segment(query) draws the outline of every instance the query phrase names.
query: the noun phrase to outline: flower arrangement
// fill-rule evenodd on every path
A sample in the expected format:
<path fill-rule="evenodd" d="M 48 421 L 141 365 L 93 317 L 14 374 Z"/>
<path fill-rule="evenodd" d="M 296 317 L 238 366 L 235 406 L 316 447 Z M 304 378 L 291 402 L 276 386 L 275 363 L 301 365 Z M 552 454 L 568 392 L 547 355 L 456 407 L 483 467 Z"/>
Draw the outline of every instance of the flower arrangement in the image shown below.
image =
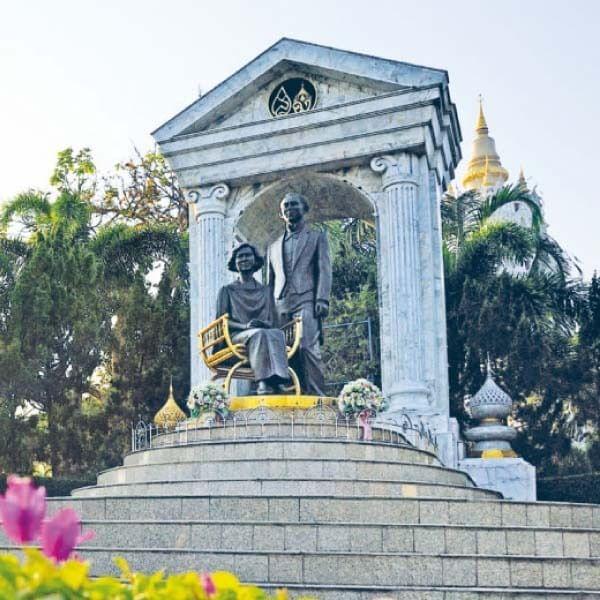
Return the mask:
<path fill-rule="evenodd" d="M 345 417 L 373 416 L 387 408 L 388 404 L 381 391 L 378 387 L 368 380 L 362 378 L 350 382 L 344 386 L 338 398 L 338 409 Z"/>
<path fill-rule="evenodd" d="M 67 598 L 83 600 L 124 600 L 132 598 L 144 598 L 148 600 L 254 600 L 289 600 L 286 590 L 279 590 L 272 596 L 255 586 L 243 584 L 230 572 L 215 572 L 211 574 L 191 572 L 166 576 L 162 571 L 148 575 L 132 572 L 127 562 L 122 557 L 114 560 L 120 571 L 120 577 L 90 578 L 88 563 L 71 554 L 77 545 L 94 537 L 92 532 L 81 534 L 81 522 L 76 512 L 69 508 L 62 509 L 49 519 L 45 519 L 46 509 L 45 489 L 41 487 L 36 489 L 29 478 L 20 478 L 13 475 L 8 478 L 8 488 L 4 497 L 0 497 L 0 514 L 6 535 L 20 545 L 38 541 L 42 549 L 23 547 L 24 560 L 10 553 L 0 554 L 0 599 L 31 598 Z"/>
<path fill-rule="evenodd" d="M 214 413 L 224 420 L 229 412 L 229 398 L 227 394 L 220 385 L 210 382 L 206 382 L 191 388 L 188 398 L 187 406 L 193 419 L 203 414 L 210 413 Z"/>

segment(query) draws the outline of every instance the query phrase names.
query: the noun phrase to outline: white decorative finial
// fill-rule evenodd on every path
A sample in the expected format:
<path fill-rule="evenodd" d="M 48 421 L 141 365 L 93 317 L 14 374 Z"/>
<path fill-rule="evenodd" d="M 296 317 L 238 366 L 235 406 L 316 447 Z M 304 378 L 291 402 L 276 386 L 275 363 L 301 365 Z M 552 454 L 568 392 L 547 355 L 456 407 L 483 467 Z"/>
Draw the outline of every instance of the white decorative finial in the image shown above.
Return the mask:
<path fill-rule="evenodd" d="M 490 356 L 488 351 L 486 361 L 486 373 L 488 378 L 493 378 L 493 371 L 492 369 Z"/>

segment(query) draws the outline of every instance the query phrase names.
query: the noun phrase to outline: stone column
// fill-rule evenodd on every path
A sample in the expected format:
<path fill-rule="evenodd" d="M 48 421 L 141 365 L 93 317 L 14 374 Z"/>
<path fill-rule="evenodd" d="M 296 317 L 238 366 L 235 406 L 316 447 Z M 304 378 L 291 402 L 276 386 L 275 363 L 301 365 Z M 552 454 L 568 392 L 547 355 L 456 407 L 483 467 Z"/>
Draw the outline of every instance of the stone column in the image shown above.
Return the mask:
<path fill-rule="evenodd" d="M 390 398 L 390 414 L 404 410 L 423 414 L 430 408 L 428 400 L 430 392 L 426 384 L 423 351 L 424 335 L 421 292 L 422 272 L 420 252 L 418 208 L 419 196 L 419 160 L 415 155 L 407 153 L 375 157 L 371 162 L 371 168 L 382 175 L 382 190 L 379 195 L 378 212 L 381 348 L 382 384 L 384 393 Z"/>
<path fill-rule="evenodd" d="M 194 189 L 188 192 L 190 211 L 189 243 L 190 247 L 190 299 L 191 321 L 190 339 L 191 351 L 191 385 L 196 385 L 210 378 L 210 372 L 204 365 L 199 354 L 198 331 L 215 319 L 217 294 L 220 288 L 226 283 L 225 278 L 226 266 L 224 226 L 226 211 L 226 201 L 230 191 L 226 184 L 221 183 L 210 187 Z"/>

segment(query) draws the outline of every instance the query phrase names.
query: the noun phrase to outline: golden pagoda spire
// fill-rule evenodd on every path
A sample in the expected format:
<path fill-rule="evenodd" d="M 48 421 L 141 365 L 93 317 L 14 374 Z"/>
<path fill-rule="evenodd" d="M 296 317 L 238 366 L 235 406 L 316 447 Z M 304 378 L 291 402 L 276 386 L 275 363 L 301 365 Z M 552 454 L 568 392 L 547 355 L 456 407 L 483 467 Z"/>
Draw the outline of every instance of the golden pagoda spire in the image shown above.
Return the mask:
<path fill-rule="evenodd" d="M 467 169 L 461 181 L 463 187 L 467 190 L 481 190 L 485 188 L 496 188 L 502 186 L 507 180 L 509 175 L 502 165 L 496 150 L 494 139 L 489 134 L 489 128 L 484 113 L 482 99 L 480 95 L 479 100 L 479 109 L 475 128 L 476 134 L 472 147 L 471 157 L 468 163 Z"/>
<path fill-rule="evenodd" d="M 165 403 L 157 413 L 154 418 L 154 423 L 159 426 L 163 427 L 172 428 L 176 426 L 178 422 L 186 419 L 186 415 L 183 411 L 177 404 L 174 397 L 172 381 L 172 375 L 171 375 L 169 391 L 168 397 Z"/>
<path fill-rule="evenodd" d="M 479 134 L 488 133 L 489 129 L 485 117 L 483 110 L 482 99 L 481 93 L 479 96 L 479 111 L 476 126 L 476 132 Z"/>

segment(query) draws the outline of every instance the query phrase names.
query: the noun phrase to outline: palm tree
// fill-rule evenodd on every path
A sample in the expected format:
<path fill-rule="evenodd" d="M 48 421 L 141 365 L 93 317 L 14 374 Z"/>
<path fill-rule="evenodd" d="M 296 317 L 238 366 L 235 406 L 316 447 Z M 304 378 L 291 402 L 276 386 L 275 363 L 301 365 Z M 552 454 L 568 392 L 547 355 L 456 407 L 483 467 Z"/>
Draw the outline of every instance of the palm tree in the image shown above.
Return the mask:
<path fill-rule="evenodd" d="M 518 360 L 527 362 L 526 355 L 513 353 L 513 346 L 528 337 L 531 342 L 559 332 L 567 339 L 573 332 L 581 294 L 581 284 L 572 275 L 574 264 L 555 241 L 544 232 L 542 215 L 539 206 L 525 189 L 517 185 L 502 188 L 492 195 L 486 196 L 470 191 L 457 197 L 446 196 L 442 202 L 443 236 L 451 392 L 454 413 L 464 418 L 463 401 L 466 394 L 475 392 L 482 379 L 480 367 L 488 354 L 496 359 L 500 374 L 517 381 L 515 375 L 527 365 L 513 363 Z M 494 215 L 499 208 L 513 202 L 521 202 L 530 208 L 532 216 L 532 227 L 528 229 L 499 219 Z M 523 372 L 517 393 L 531 392 L 535 378 L 530 364 L 528 378 Z M 540 382 L 544 376 L 538 373 Z"/>
<path fill-rule="evenodd" d="M 90 204 L 75 193 L 63 190 L 53 202 L 48 195 L 35 192 L 20 194 L 5 206 L 0 216 L 0 303 L 2 326 L 0 333 L 5 339 L 17 344 L 22 358 L 35 377 L 36 382 L 25 399 L 47 417 L 50 454 L 54 475 L 73 466 L 63 462 L 66 456 L 76 457 L 80 449 L 73 446 L 76 437 L 73 433 L 82 393 L 86 391 L 92 371 L 105 359 L 104 351 L 112 334 L 111 321 L 117 308 L 114 290 L 129 284 L 133 275 L 150 271 L 157 260 L 176 258 L 182 264 L 180 239 L 173 228 L 162 226 L 132 228 L 121 225 L 100 227 L 96 233 L 91 226 Z"/>

